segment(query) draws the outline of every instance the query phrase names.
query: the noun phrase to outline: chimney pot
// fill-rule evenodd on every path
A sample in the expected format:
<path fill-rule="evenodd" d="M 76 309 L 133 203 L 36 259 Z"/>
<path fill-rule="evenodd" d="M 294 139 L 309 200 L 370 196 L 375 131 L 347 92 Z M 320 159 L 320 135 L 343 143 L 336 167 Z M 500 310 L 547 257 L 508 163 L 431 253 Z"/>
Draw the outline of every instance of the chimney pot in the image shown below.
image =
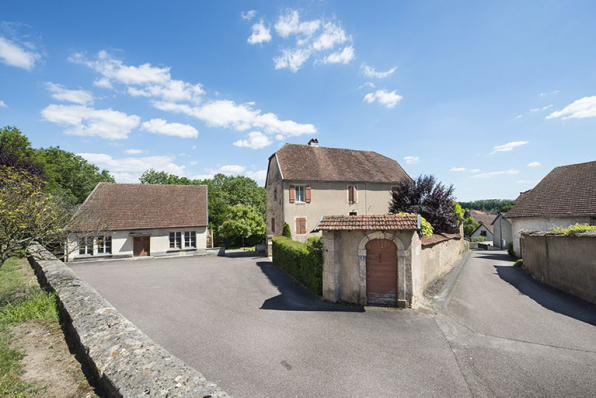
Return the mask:
<path fill-rule="evenodd" d="M 312 139 L 308 142 L 309 147 L 310 146 L 317 147 L 319 146 L 318 139 L 316 138 L 314 138 Z"/>

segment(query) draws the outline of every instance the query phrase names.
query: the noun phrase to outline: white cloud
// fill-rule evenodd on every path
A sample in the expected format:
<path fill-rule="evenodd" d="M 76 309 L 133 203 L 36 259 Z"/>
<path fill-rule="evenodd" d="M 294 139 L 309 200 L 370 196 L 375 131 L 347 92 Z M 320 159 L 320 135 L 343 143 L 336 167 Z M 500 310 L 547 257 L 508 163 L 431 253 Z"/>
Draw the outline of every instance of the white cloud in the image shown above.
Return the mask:
<path fill-rule="evenodd" d="M 581 118 L 596 117 L 596 96 L 592 96 L 590 97 L 584 97 L 580 99 L 575 101 L 560 111 L 556 111 L 547 116 L 546 119 L 556 118 L 561 117 L 564 119 L 575 118 Z"/>
<path fill-rule="evenodd" d="M 3 101 L 0 101 L 0 108 L 8 108 L 7 104 Z"/>
<path fill-rule="evenodd" d="M 153 133 L 179 137 L 184 138 L 196 138 L 199 134 L 198 130 L 193 127 L 189 125 L 177 123 L 169 123 L 165 120 L 157 118 L 159 119 L 152 119 L 146 122 L 142 123 L 142 129 Z"/>
<path fill-rule="evenodd" d="M 524 116 L 520 114 L 516 116 L 516 119 L 522 118 Z"/>
<path fill-rule="evenodd" d="M 254 149 L 260 149 L 265 147 L 273 143 L 273 142 L 269 137 L 262 133 L 257 131 L 253 131 L 248 134 L 248 139 L 244 140 L 240 140 L 233 143 L 233 145 L 240 147 L 246 147 Z"/>
<path fill-rule="evenodd" d="M 362 85 L 358 87 L 358 91 L 359 90 L 362 88 L 368 87 L 372 88 L 376 88 L 375 87 L 374 83 L 370 82 L 367 82 Z"/>
<path fill-rule="evenodd" d="M 405 160 L 407 164 L 415 164 L 419 163 L 419 157 L 409 156 L 407 156 L 403 158 Z"/>
<path fill-rule="evenodd" d="M 471 173 L 477 173 L 481 171 L 480 169 L 472 169 L 468 171 Z"/>
<path fill-rule="evenodd" d="M 128 86 L 128 93 L 133 96 L 154 97 L 169 101 L 200 101 L 200 96 L 205 93 L 200 84 L 192 84 L 179 80 L 172 80 L 169 67 L 155 67 L 148 63 L 137 66 L 126 65 L 121 61 L 114 58 L 105 51 L 100 51 L 94 60 L 88 60 L 84 54 L 76 53 L 67 58 L 71 62 L 84 65 L 101 74 L 103 78 L 96 80 L 95 85 L 107 88 L 111 87 L 113 83 L 120 83 Z"/>
<path fill-rule="evenodd" d="M 251 27 L 252 31 L 251 36 L 246 40 L 250 44 L 256 44 L 271 41 L 272 38 L 270 32 L 270 28 L 265 26 L 262 20 L 260 22 L 255 24 Z"/>
<path fill-rule="evenodd" d="M 511 169 L 509 170 L 503 171 L 499 171 L 483 173 L 471 176 L 471 178 L 475 178 L 486 179 L 496 175 L 511 174 L 518 174 L 520 170 Z"/>
<path fill-rule="evenodd" d="M 339 63 L 346 64 L 350 62 L 354 57 L 354 51 L 353 46 L 347 46 L 341 51 L 335 52 L 329 55 L 323 59 L 322 63 Z"/>
<path fill-rule="evenodd" d="M 450 169 L 450 171 L 455 172 L 461 172 L 466 171 L 466 168 L 462 168 L 454 167 Z"/>
<path fill-rule="evenodd" d="M 58 105 L 52 104 L 42 110 L 42 118 L 47 121 L 68 127 L 64 132 L 69 135 L 90 136 L 98 136 L 102 138 L 113 140 L 122 139 L 126 139 L 131 130 L 137 127 L 140 122 L 140 117 L 109 109 L 97 110 L 91 107 L 76 105 Z"/>
<path fill-rule="evenodd" d="M 494 146 L 492 151 L 491 154 L 493 154 L 499 152 L 509 152 L 513 150 L 514 148 L 525 145 L 529 143 L 528 141 L 515 141 L 502 145 Z"/>
<path fill-rule="evenodd" d="M 540 93 L 539 97 L 544 97 L 550 95 L 556 94 L 560 92 L 560 90 L 556 90 L 551 92 L 545 93 Z"/>
<path fill-rule="evenodd" d="M 376 101 L 380 104 L 388 108 L 392 108 L 396 106 L 399 101 L 404 97 L 396 94 L 395 91 L 389 92 L 385 89 L 381 89 L 373 93 L 369 93 L 365 95 L 364 100 L 370 103 L 372 103 Z"/>
<path fill-rule="evenodd" d="M 546 110 L 552 107 L 553 105 L 551 104 L 546 106 L 545 106 L 541 108 L 534 108 L 530 109 L 530 112 L 537 112 Z"/>
<path fill-rule="evenodd" d="M 1 62 L 7 65 L 22 68 L 26 70 L 30 70 L 34 67 L 35 63 L 41 59 L 41 54 L 35 51 L 35 48 L 29 43 L 19 43 L 0 36 L 0 62 Z"/>
<path fill-rule="evenodd" d="M 208 103 L 198 107 L 192 107 L 186 104 L 182 104 L 163 102 L 158 102 L 154 103 L 155 107 L 162 110 L 178 113 L 183 113 L 199 119 L 203 121 L 212 127 L 232 128 L 238 131 L 244 131 L 250 128 L 262 129 L 269 134 L 280 134 L 284 138 L 288 136 L 296 136 L 307 134 L 315 133 L 317 129 L 311 124 L 300 124 L 290 120 L 279 120 L 278 116 L 272 113 L 261 114 L 261 110 L 251 108 L 253 103 L 240 104 L 227 100 L 221 100 Z"/>
<path fill-rule="evenodd" d="M 62 85 L 46 82 L 46 89 L 53 93 L 52 97 L 60 101 L 64 101 L 71 102 L 81 105 L 93 104 L 93 97 L 91 93 L 87 91 L 83 90 L 71 90 L 67 89 Z"/>
<path fill-rule="evenodd" d="M 241 11 L 241 15 L 242 19 L 250 21 L 252 19 L 256 16 L 257 12 L 256 10 L 248 10 L 250 11 L 242 12 Z"/>
<path fill-rule="evenodd" d="M 267 170 L 260 170 L 256 171 L 248 171 L 245 173 L 247 177 L 251 178 L 256 181 L 259 181 L 264 182 L 266 178 Z"/>
<path fill-rule="evenodd" d="M 539 162 L 535 161 L 530 163 L 526 166 L 529 167 L 537 167 L 541 165 Z"/>
<path fill-rule="evenodd" d="M 352 45 L 345 46 L 340 51 L 337 47 L 352 42 L 352 37 L 348 35 L 338 22 L 319 19 L 301 22 L 299 12 L 289 9 L 280 15 L 274 26 L 275 32 L 284 39 L 295 35 L 295 46 L 282 48 L 282 54 L 273 58 L 276 69 L 289 69 L 293 72 L 297 72 L 312 55 L 315 59 L 315 63 L 336 64 L 348 64 L 354 57 L 354 49 Z"/>
<path fill-rule="evenodd" d="M 370 78 L 381 78 L 379 79 L 385 78 L 389 76 L 394 73 L 397 69 L 397 67 L 394 67 L 386 71 L 382 72 L 376 71 L 376 69 L 375 68 L 370 66 L 365 63 L 364 62 L 361 66 L 362 72 L 364 75 Z"/>
<path fill-rule="evenodd" d="M 236 165 L 224 165 L 217 169 L 214 174 L 219 173 L 227 174 L 228 175 L 235 174 L 239 174 L 245 171 L 246 168 L 244 166 Z"/>
<path fill-rule="evenodd" d="M 180 166 L 173 163 L 173 157 L 165 156 L 135 157 L 131 157 L 114 159 L 110 155 L 99 153 L 78 153 L 77 155 L 81 156 L 89 162 L 103 169 L 110 171 L 118 182 L 136 182 L 143 172 L 149 169 L 153 169 L 157 171 L 164 171 L 168 173 L 182 176 L 185 172 L 185 166 Z"/>
<path fill-rule="evenodd" d="M 93 83 L 94 86 L 102 88 L 113 89 L 113 87 L 108 78 L 99 78 L 101 79 L 96 79 Z"/>
<path fill-rule="evenodd" d="M 143 150 L 137 149 L 128 149 L 124 151 L 126 152 L 125 153 L 133 155 L 138 154 L 140 154 L 144 152 Z"/>

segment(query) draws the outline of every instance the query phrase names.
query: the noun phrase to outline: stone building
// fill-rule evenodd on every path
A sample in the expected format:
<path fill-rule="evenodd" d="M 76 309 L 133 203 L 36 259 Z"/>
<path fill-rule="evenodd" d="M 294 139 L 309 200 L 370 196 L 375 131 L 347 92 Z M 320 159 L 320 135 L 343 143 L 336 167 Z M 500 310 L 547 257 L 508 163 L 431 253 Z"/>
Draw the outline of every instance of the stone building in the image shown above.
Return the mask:
<path fill-rule="evenodd" d="M 512 222 L 513 245 L 516 253 L 520 257 L 524 256 L 520 249 L 520 237 L 522 231 L 549 231 L 555 226 L 565 227 L 578 223 L 596 225 L 596 161 L 585 163 L 561 166 L 554 169 L 531 190 L 521 194 L 516 200 L 512 209 L 504 215 Z"/>
<path fill-rule="evenodd" d="M 267 213 L 267 235 L 278 236 L 282 234 L 284 223 L 289 225 L 294 239 L 304 242 L 310 236 L 319 234 L 312 231 L 323 215 L 368 215 L 388 213 L 392 188 L 397 182 L 410 177 L 396 161 L 375 152 L 335 148 L 319 147 L 317 139 L 311 139 L 308 145 L 286 144 L 269 158 L 266 183 Z"/>
<path fill-rule="evenodd" d="M 119 184 L 100 182 L 79 209 L 79 220 L 77 225 L 69 225 L 71 232 L 68 238 L 66 261 L 155 256 L 205 254 L 208 218 L 207 186 L 193 185 Z"/>

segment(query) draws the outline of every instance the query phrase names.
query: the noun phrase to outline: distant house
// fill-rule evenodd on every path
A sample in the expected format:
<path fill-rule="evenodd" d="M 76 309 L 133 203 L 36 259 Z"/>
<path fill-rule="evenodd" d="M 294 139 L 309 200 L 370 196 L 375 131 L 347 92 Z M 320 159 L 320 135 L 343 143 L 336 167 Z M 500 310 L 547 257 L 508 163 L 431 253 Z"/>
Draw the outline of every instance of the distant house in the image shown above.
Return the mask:
<path fill-rule="evenodd" d="M 306 145 L 286 144 L 269 158 L 266 186 L 267 208 L 267 235 L 280 236 L 285 223 L 289 224 L 294 240 L 305 241 L 309 236 L 321 234 L 312 231 L 324 215 L 360 215 L 387 214 L 390 205 L 392 188 L 397 182 L 410 178 L 400 165 L 394 160 L 375 152 L 335 148 L 319 147 L 317 139 L 313 139 Z"/>
<path fill-rule="evenodd" d="M 101 182 L 98 185 L 79 209 L 82 219 L 78 225 L 68 226 L 72 232 L 68 238 L 67 261 L 97 259 L 154 256 L 199 254 L 205 253 L 208 218 L 207 186 L 190 185 L 186 186 L 177 185 L 123 184 Z M 102 230 L 101 234 L 92 231 Z"/>
<path fill-rule="evenodd" d="M 471 239 L 478 237 L 482 237 L 486 238 L 486 241 L 492 244 L 493 238 L 493 228 L 492 223 L 497 215 L 492 213 L 487 213 L 477 210 L 470 210 L 470 215 L 476 222 L 480 224 L 472 234 Z"/>
<path fill-rule="evenodd" d="M 501 249 L 507 249 L 513 238 L 512 235 L 512 225 L 509 219 L 506 218 L 502 213 L 498 213 L 496 217 L 491 224 L 493 228 L 493 247 Z"/>
<path fill-rule="evenodd" d="M 596 161 L 585 163 L 561 166 L 554 169 L 531 190 L 521 194 L 516 200 L 512 209 L 504 215 L 512 222 L 513 245 L 515 252 L 520 256 L 520 232 L 525 230 L 530 231 L 548 231 L 554 226 L 566 227 L 578 223 L 596 225 Z"/>

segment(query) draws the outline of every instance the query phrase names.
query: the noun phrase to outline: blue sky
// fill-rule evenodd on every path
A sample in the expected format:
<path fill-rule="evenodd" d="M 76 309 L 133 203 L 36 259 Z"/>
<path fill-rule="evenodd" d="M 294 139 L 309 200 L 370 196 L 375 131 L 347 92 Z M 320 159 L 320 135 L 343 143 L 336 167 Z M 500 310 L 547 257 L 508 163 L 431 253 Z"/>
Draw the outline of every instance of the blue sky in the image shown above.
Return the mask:
<path fill-rule="evenodd" d="M 368 2 L 322 1 L 271 2 L 263 1 L 210 2 L 40 2 L 4 1 L 0 3 L 0 125 L 17 125 L 37 147 L 57 146 L 76 153 L 114 174 L 118 182 L 136 182 L 142 171 L 152 168 L 190 177 L 206 177 L 218 172 L 247 175 L 263 184 L 268 157 L 286 142 L 305 144 L 315 136 L 323 146 L 373 150 L 397 160 L 411 176 L 434 173 L 442 182 L 455 185 L 457 199 L 512 198 L 532 187 L 555 166 L 596 160 L 596 26 L 596 3 L 589 1 L 419 1 L 380 1 Z"/>

